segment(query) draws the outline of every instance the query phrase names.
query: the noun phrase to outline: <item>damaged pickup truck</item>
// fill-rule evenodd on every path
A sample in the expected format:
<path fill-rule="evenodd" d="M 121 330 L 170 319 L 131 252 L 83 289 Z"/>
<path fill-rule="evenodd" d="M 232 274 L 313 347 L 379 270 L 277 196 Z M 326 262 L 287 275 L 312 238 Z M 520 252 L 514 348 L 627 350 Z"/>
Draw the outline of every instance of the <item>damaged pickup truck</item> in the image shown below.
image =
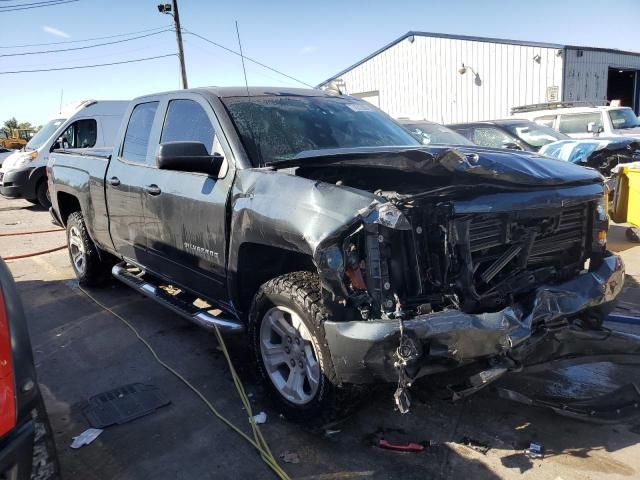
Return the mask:
<path fill-rule="evenodd" d="M 206 88 L 150 95 L 132 101 L 113 151 L 95 150 L 53 153 L 48 168 L 54 220 L 66 228 L 71 263 L 82 285 L 98 285 L 109 274 L 204 327 L 230 333 L 247 332 L 260 371 L 282 411 L 293 420 L 312 421 L 340 413 L 367 384 L 396 383 L 395 401 L 401 412 L 409 409 L 409 388 L 416 379 L 446 370 L 475 371 L 450 388 L 457 399 L 474 392 L 509 371 L 566 361 L 637 358 L 640 344 L 635 337 L 603 329 L 602 321 L 625 281 L 622 260 L 605 249 L 608 222 L 602 176 L 592 170 L 533 154 L 476 147 L 424 147 L 391 118 L 362 100 L 315 90 L 254 88 Z"/>

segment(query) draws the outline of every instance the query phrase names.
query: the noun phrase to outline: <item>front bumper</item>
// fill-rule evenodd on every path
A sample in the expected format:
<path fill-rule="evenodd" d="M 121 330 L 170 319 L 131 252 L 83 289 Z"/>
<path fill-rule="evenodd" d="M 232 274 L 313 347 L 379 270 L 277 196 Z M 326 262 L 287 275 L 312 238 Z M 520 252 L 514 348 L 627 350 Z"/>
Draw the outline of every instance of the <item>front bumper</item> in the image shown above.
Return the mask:
<path fill-rule="evenodd" d="M 572 280 L 556 285 L 543 285 L 536 290 L 534 299 L 529 308 L 516 304 L 497 312 L 477 314 L 468 314 L 458 310 L 450 310 L 413 317 L 403 321 L 404 335 L 413 341 L 417 354 L 406 368 L 409 375 L 414 378 L 450 369 L 479 360 L 509 353 L 532 337 L 534 328 L 545 324 L 549 325 L 566 317 L 574 317 L 587 309 L 612 302 L 621 290 L 624 282 L 624 265 L 617 255 L 609 253 L 595 271 L 581 273 Z M 400 324 L 398 320 L 373 320 L 344 322 L 327 321 L 324 325 L 326 338 L 337 375 L 342 382 L 355 383 L 394 382 L 398 380 L 398 369 L 393 365 L 397 360 L 395 354 L 400 338 Z"/>
<path fill-rule="evenodd" d="M 35 186 L 32 180 L 32 172 L 34 171 L 34 167 L 27 167 L 4 172 L 0 172 L 0 194 L 6 197 L 13 198 L 35 198 Z"/>

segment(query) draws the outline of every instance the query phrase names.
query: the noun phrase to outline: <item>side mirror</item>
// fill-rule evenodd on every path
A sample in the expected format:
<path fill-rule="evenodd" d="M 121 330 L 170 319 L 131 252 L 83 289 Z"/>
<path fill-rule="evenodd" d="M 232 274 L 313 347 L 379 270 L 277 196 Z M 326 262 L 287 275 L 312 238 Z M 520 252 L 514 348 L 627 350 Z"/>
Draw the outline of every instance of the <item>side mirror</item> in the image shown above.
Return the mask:
<path fill-rule="evenodd" d="M 600 125 L 598 125 L 594 122 L 589 122 L 587 125 L 587 132 L 592 133 L 596 135 L 602 132 L 604 128 Z"/>
<path fill-rule="evenodd" d="M 50 150 L 52 151 L 57 149 L 61 149 L 65 148 L 64 145 L 64 137 L 60 137 L 53 143 Z"/>
<path fill-rule="evenodd" d="M 157 165 L 159 169 L 203 173 L 213 176 L 218 176 L 224 159 L 222 155 L 215 153 L 211 156 L 207 151 L 205 145 L 199 142 L 186 141 L 164 143 L 159 145 L 157 156 Z"/>

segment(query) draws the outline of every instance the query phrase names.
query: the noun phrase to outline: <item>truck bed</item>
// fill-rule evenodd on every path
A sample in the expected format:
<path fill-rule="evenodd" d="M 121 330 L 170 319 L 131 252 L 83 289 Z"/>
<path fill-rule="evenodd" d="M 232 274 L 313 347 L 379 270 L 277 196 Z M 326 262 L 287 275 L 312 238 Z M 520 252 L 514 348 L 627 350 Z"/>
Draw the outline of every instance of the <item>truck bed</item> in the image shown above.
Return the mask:
<path fill-rule="evenodd" d="M 107 148 L 61 149 L 52 152 L 48 161 L 47 172 L 50 182 L 50 189 L 53 207 L 59 212 L 59 200 L 66 194 L 68 198 L 75 198 L 79 204 L 77 208 L 83 211 L 89 233 L 94 240 L 101 248 L 109 250 L 111 242 L 108 232 L 108 223 L 105 199 L 105 176 L 112 154 L 112 147 Z"/>

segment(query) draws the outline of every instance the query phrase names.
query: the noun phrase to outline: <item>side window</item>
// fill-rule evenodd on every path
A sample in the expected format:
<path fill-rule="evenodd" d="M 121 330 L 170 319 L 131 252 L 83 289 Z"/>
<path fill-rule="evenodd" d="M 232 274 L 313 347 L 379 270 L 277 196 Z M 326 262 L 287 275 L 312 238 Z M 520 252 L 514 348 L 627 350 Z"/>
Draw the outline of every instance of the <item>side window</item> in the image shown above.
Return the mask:
<path fill-rule="evenodd" d="M 83 119 L 70 124 L 61 136 L 62 138 L 62 144 L 58 146 L 64 148 L 90 148 L 95 146 L 97 138 L 97 123 L 95 119 Z"/>
<path fill-rule="evenodd" d="M 539 124 L 547 126 L 551 128 L 555 127 L 554 126 L 554 123 L 557 117 L 556 115 L 545 115 L 547 116 L 536 117 L 534 121 Z"/>
<path fill-rule="evenodd" d="M 196 141 L 204 144 L 209 154 L 211 154 L 214 138 L 214 129 L 207 114 L 201 105 L 195 101 L 183 99 L 181 100 L 173 100 L 169 102 L 161 139 L 161 143 L 177 141 Z"/>
<path fill-rule="evenodd" d="M 573 134 L 588 133 L 587 127 L 590 122 L 594 122 L 598 126 L 603 127 L 601 112 L 596 112 L 595 113 L 573 114 L 560 115 L 559 131 L 566 134 Z"/>
<path fill-rule="evenodd" d="M 478 145 L 482 146 L 498 148 L 504 148 L 504 143 L 516 143 L 515 139 L 507 134 L 496 128 L 488 127 L 479 127 L 474 130 L 473 138 L 472 141 Z"/>
<path fill-rule="evenodd" d="M 158 106 L 158 102 L 149 102 L 136 105 L 131 114 L 126 131 L 122 149 L 122 158 L 128 161 L 139 163 L 146 163 L 147 159 L 147 152 L 151 130 L 156 111 Z"/>

